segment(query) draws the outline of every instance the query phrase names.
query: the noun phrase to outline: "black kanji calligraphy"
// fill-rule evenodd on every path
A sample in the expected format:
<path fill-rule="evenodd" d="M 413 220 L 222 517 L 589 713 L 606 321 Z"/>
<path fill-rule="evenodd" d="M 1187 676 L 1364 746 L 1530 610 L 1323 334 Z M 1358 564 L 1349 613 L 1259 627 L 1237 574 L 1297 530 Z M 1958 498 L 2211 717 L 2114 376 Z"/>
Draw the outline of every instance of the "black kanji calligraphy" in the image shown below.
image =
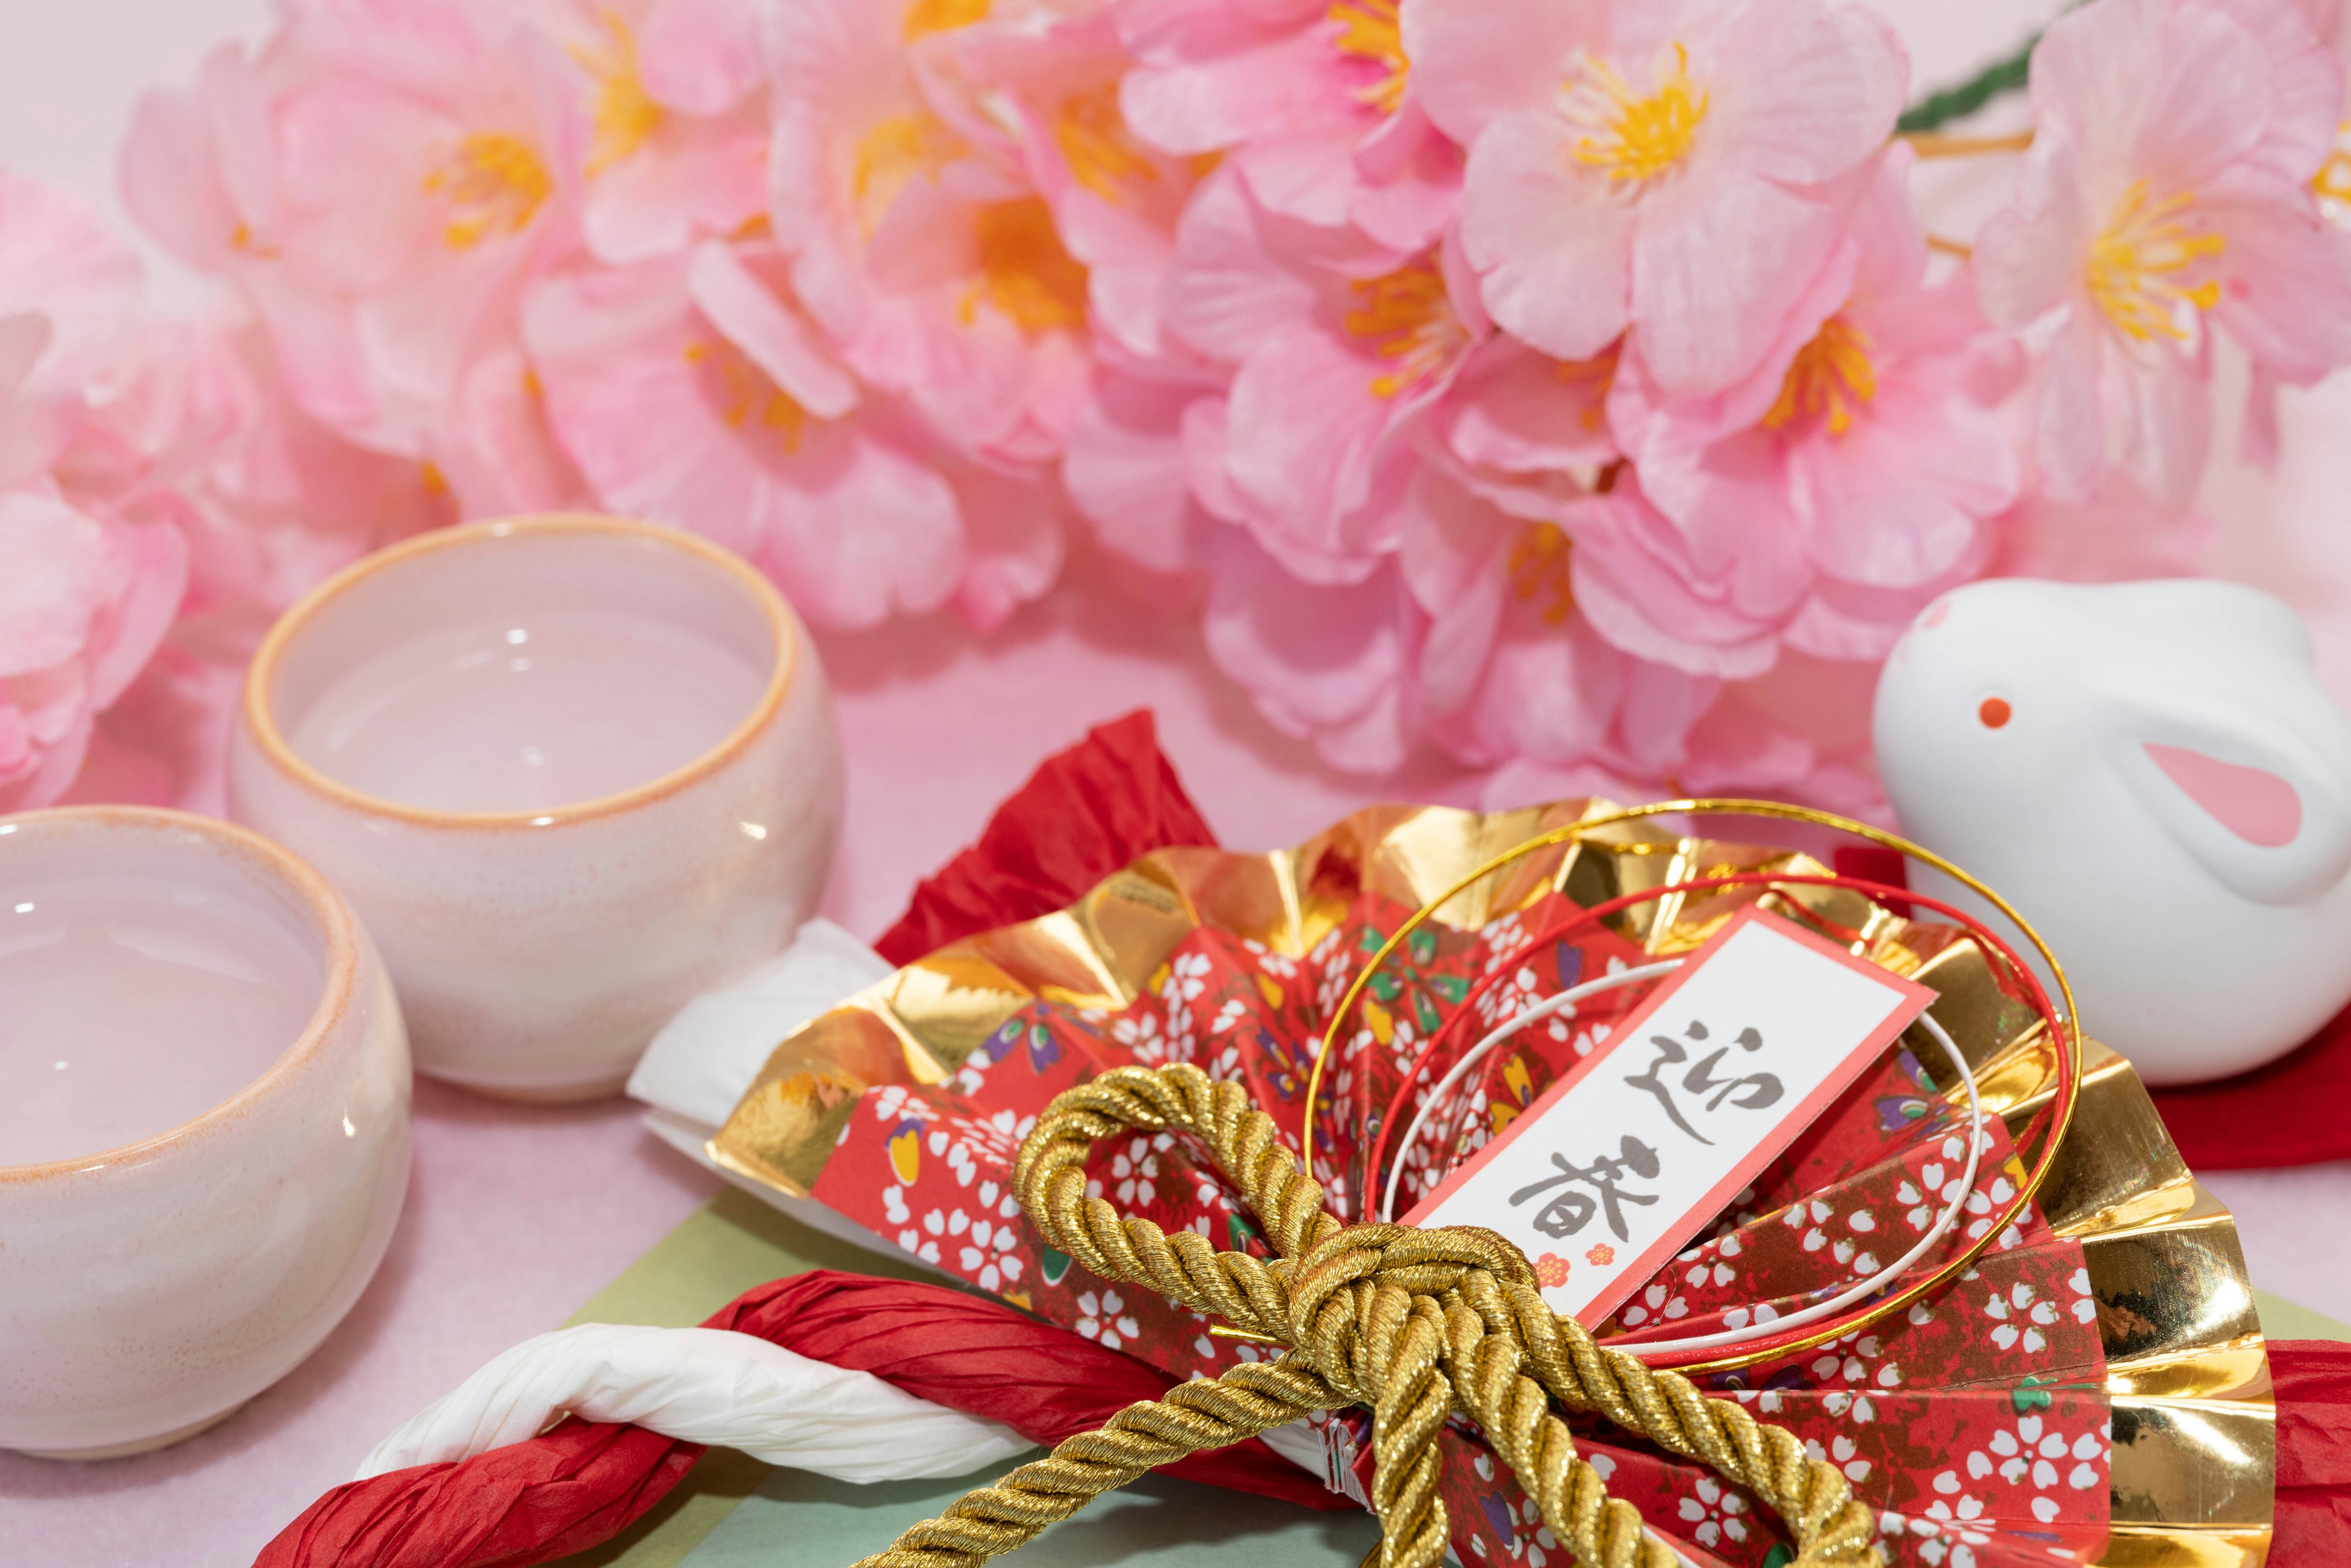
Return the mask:
<path fill-rule="evenodd" d="M 1712 1113 L 1727 1103 L 1740 1109 L 1763 1109 L 1779 1102 L 1785 1091 L 1778 1077 L 1769 1072 L 1727 1073 L 1719 1071 L 1734 1048 L 1750 1054 L 1762 1049 L 1761 1033 L 1751 1027 L 1740 1030 L 1731 1045 L 1720 1046 L 1692 1061 L 1692 1051 L 1683 1041 L 1661 1033 L 1649 1038 L 1657 1053 L 1645 1071 L 1623 1082 L 1655 1096 L 1677 1128 L 1697 1142 L 1711 1146 L 1714 1142 L 1693 1126 L 1676 1094 L 1676 1083 L 1668 1081 L 1668 1070 L 1688 1069 L 1678 1075 L 1678 1089 Z M 1687 1040 L 1701 1047 L 1710 1039 L 1710 1032 L 1703 1022 L 1693 1019 L 1683 1032 Z"/>
<path fill-rule="evenodd" d="M 1627 1239 L 1623 1205 L 1654 1206 L 1657 1196 L 1626 1189 L 1619 1185 L 1628 1172 L 1646 1180 L 1656 1178 L 1662 1167 L 1657 1152 L 1629 1134 L 1622 1137 L 1618 1155 L 1599 1156 L 1582 1167 L 1557 1152 L 1550 1156 L 1558 1172 L 1512 1192 L 1508 1202 L 1514 1208 L 1550 1190 L 1552 1195 L 1533 1219 L 1534 1228 L 1548 1238 L 1563 1239 L 1578 1235 L 1596 1214 L 1604 1213 L 1610 1230 L 1620 1242 Z"/>

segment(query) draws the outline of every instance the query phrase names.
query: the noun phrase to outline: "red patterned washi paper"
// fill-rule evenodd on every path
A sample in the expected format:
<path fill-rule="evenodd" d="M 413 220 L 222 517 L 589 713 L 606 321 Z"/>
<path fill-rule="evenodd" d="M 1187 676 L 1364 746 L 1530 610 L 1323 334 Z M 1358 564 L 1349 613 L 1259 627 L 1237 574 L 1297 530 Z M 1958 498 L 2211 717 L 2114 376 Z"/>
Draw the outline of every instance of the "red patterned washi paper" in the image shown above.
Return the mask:
<path fill-rule="evenodd" d="M 1038 1239 L 1009 1188 L 1019 1142 L 1053 1095 L 1111 1066 L 1184 1061 L 1245 1082 L 1294 1140 L 1314 1046 L 1346 986 L 1410 911 L 1368 893 L 1301 958 L 1205 926 L 1184 938 L 1133 1005 L 1116 1013 L 1039 1000 L 1010 1019 L 941 1086 L 869 1090 L 824 1168 L 813 1196 L 963 1280 L 1178 1375 L 1212 1375 L 1264 1349 L 1209 1333 L 1207 1320 L 1152 1291 L 1098 1281 Z M 1800 1434 L 1881 1511 L 1890 1557 L 1935 1568 L 2092 1562 L 2106 1542 L 2110 1427 L 2104 1358 L 2081 1248 L 2027 1211 L 1961 1281 L 1930 1304 L 1825 1347 L 1708 1379 Z M 1868 1276 L 1931 1225 L 1965 1157 L 1966 1123 L 1916 1057 L 1896 1047 L 1755 1183 L 1702 1241 L 1657 1273 L 1602 1332 L 1632 1345 L 1782 1316 Z M 1480 980 L 1575 907 L 1555 894 L 1475 932 L 1424 926 L 1379 974 L 1328 1078 L 1312 1165 L 1336 1214 L 1360 1218 L 1364 1145 L 1423 1043 Z M 1586 1451 L 1611 1469 L 1613 1488 L 1696 1563 L 1771 1568 L 1777 1524 L 1703 1467 L 1664 1455 L 1600 1422 L 1583 1424 Z M 1406 1150 L 1406 1201 L 1533 1100 L 1639 999 L 1638 988 L 1603 995 L 1524 1031 L 1432 1119 L 1449 1130 L 1443 1156 Z M 1124 1211 L 1262 1254 L 1264 1244 L 1223 1179 L 1173 1135 L 1133 1134 L 1097 1149 L 1092 1186 Z M 1447 1490 L 1464 1563 L 1543 1564 L 1563 1555 L 1473 1431 L 1449 1437 Z M 1609 929 L 1589 926 L 1524 958 L 1479 1009 L 1488 1025 L 1581 980 L 1648 959 Z M 1989 1120 L 1971 1223 L 1978 1237 L 2022 1176 L 2004 1124 Z M 1359 1424 L 1342 1415 L 1324 1427 L 1343 1460 Z"/>

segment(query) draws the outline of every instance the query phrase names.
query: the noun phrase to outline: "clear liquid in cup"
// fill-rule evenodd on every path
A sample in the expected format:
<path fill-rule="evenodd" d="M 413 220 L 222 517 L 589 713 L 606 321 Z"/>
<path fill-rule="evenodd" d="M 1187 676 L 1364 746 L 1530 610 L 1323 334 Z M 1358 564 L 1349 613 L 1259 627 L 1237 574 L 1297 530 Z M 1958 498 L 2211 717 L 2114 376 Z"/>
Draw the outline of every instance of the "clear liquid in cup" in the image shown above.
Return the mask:
<path fill-rule="evenodd" d="M 319 1007 L 325 973 L 311 946 L 272 913 L 218 887 L 160 877 L 36 875 L 0 878 L 0 1166 L 42 1163 L 94 1155 L 162 1134 L 225 1103 L 260 1078 L 299 1037 Z"/>
<path fill-rule="evenodd" d="M 307 703 L 287 734 L 293 751 L 320 771 L 361 793 L 416 808 L 469 813 L 518 813 L 575 805 L 653 782 L 715 749 L 754 712 L 769 674 L 720 640 L 671 622 L 610 607 L 547 609 L 424 631 L 358 664 Z"/>

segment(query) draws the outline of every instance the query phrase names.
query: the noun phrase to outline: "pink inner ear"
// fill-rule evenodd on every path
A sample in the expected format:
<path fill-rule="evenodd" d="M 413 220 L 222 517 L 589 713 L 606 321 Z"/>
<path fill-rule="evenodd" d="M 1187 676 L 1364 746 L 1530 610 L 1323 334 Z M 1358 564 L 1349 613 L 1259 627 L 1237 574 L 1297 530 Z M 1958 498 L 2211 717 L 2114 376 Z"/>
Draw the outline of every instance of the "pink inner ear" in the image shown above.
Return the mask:
<path fill-rule="evenodd" d="M 2287 780 L 2267 770 L 2222 761 L 2197 751 L 2149 742 L 2143 747 L 2151 758 L 2187 794 L 2231 832 L 2259 847 L 2281 847 L 2293 841 L 2299 831 L 2304 811 L 2296 791 Z"/>

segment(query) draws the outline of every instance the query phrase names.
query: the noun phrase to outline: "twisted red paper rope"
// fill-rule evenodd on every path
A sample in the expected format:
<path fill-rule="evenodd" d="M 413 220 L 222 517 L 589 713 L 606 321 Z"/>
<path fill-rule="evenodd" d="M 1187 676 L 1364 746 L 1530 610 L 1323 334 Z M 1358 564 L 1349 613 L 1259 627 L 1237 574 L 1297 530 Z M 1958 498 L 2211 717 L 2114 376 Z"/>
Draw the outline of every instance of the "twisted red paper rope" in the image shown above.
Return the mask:
<path fill-rule="evenodd" d="M 690 1469 L 704 1449 L 636 1427 L 566 1421 L 541 1437 L 457 1462 L 421 1466 L 338 1487 L 322 1497 L 265 1548 L 255 1568 L 515 1568 L 552 1561 L 610 1539 L 655 1505 Z M 1142 1363 L 998 1303 L 945 1288 L 821 1270 L 758 1287 L 734 1301 L 704 1325 L 751 1333 L 810 1358 L 866 1371 L 925 1400 L 1007 1424 L 1041 1445 L 1092 1429 L 1128 1404 L 1162 1396 L 1176 1380 Z M 1334 1511 L 1356 1506 L 1255 1439 L 1166 1468 L 1184 1478 Z"/>

